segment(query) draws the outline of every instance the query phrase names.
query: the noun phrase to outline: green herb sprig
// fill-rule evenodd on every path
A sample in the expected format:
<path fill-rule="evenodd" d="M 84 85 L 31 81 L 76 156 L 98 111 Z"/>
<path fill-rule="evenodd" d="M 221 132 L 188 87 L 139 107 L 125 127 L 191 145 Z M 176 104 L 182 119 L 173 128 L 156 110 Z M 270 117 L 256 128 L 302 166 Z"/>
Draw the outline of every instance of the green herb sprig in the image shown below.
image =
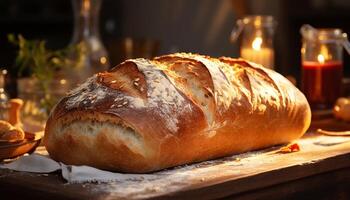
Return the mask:
<path fill-rule="evenodd" d="M 40 102 L 41 106 L 49 113 L 55 102 L 51 94 L 50 87 L 54 78 L 56 72 L 65 68 L 65 67 L 72 66 L 74 61 L 70 59 L 70 55 L 77 54 L 79 55 L 79 46 L 69 46 L 63 49 L 55 50 L 48 49 L 46 46 L 46 41 L 42 40 L 29 40 L 25 39 L 22 35 L 15 36 L 14 34 L 8 34 L 8 41 L 18 47 L 18 52 L 17 56 L 15 60 L 15 65 L 18 70 L 18 76 L 21 77 L 25 71 L 29 71 L 30 74 L 38 80 L 38 86 L 44 94 L 44 98 Z"/>

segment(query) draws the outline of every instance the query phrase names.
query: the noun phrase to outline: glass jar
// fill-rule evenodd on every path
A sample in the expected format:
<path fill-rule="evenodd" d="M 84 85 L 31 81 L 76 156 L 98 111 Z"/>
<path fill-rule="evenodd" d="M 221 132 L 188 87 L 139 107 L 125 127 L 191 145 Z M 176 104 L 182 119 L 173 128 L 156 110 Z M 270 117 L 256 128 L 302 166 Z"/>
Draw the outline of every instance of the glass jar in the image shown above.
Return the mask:
<path fill-rule="evenodd" d="M 341 96 L 342 90 L 343 66 L 343 47 L 344 41 L 347 41 L 346 34 L 344 35 L 341 29 L 316 29 L 308 25 L 304 25 L 301 27 L 302 41 L 301 55 L 302 61 L 302 90 L 309 102 L 312 109 L 316 110 L 332 108 L 337 98 Z"/>
<path fill-rule="evenodd" d="M 260 64 L 261 64 L 265 67 L 273 69 L 274 67 L 274 53 L 273 42 L 274 32 L 277 24 L 273 17 L 269 16 L 254 15 L 252 16 L 247 16 L 242 19 L 237 20 L 237 27 L 232 31 L 231 36 L 231 41 L 236 41 L 242 33 L 240 51 L 240 56 L 244 59 Z"/>
<path fill-rule="evenodd" d="M 22 99 L 24 102 L 21 112 L 21 118 L 24 122 L 24 129 L 30 131 L 34 131 L 43 130 L 48 117 L 49 113 L 53 107 L 70 89 L 70 85 L 66 84 L 65 79 L 53 79 L 48 86 L 48 93 L 45 93 L 41 86 L 36 78 L 32 77 L 26 78 L 21 78 L 17 80 L 17 85 L 18 97 Z"/>

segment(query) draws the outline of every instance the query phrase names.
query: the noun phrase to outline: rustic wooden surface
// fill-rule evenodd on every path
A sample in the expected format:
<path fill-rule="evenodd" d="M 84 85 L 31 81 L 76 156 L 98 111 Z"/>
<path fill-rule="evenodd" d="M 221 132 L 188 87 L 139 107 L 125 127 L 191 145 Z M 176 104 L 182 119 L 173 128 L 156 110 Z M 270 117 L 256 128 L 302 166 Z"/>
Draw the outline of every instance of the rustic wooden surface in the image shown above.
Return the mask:
<path fill-rule="evenodd" d="M 332 197 L 339 194 L 338 199 L 345 199 L 350 198 L 349 194 L 343 191 L 350 191 L 350 137 L 335 137 L 312 134 L 308 134 L 297 142 L 301 147 L 301 151 L 287 154 L 276 153 L 276 148 L 238 155 L 214 161 L 187 166 L 182 169 L 176 169 L 178 174 L 174 173 L 164 181 L 159 180 L 154 182 L 146 180 L 141 182 L 129 182 L 140 189 L 134 191 L 122 183 L 103 183 L 67 184 L 58 173 L 46 174 L 36 174 L 6 170 L 0 170 L 0 199 L 21 199 L 30 197 L 34 198 L 57 199 L 106 199 L 129 198 L 155 198 L 178 199 L 197 199 L 230 198 L 249 199 L 253 198 L 270 199 L 289 198 L 300 199 L 304 195 L 313 195 L 321 199 L 329 199 L 331 192 L 336 192 Z M 336 130 L 346 130 L 349 124 L 331 120 L 313 123 L 312 128 L 322 128 Z M 181 175 L 181 179 L 176 178 Z"/>

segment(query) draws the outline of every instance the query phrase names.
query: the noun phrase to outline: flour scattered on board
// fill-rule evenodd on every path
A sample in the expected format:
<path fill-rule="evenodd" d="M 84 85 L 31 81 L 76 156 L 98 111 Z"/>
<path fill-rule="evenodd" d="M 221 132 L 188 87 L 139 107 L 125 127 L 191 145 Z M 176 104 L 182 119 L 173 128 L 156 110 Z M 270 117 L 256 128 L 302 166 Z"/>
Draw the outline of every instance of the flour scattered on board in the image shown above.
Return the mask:
<path fill-rule="evenodd" d="M 110 182 L 103 184 L 99 184 L 91 189 L 97 192 L 107 192 L 111 198 L 119 197 L 117 198 L 137 199 L 148 198 L 167 194 L 181 190 L 181 188 L 185 188 L 198 182 L 198 183 L 203 182 L 203 176 L 207 180 L 213 180 L 213 179 L 234 173 L 238 174 L 241 173 L 240 166 L 246 165 L 246 167 L 255 167 L 251 165 L 258 165 L 265 161 L 252 162 L 251 157 L 255 160 L 259 159 L 259 156 L 267 150 L 261 151 L 251 152 L 209 161 L 176 167 L 171 169 L 149 174 L 121 174 L 120 180 Z M 106 196 L 107 200 L 108 196 Z"/>
<path fill-rule="evenodd" d="M 103 193 L 106 195 L 106 199 L 126 198 L 127 199 L 138 199 L 155 197 L 164 195 L 168 195 L 175 192 L 179 192 L 183 189 L 187 189 L 190 187 L 203 186 L 203 182 L 214 184 L 222 182 L 223 178 L 239 179 L 254 175 L 275 169 L 289 168 L 292 166 L 307 165 L 317 162 L 320 158 L 319 152 L 329 152 L 329 149 L 334 147 L 327 145 L 323 145 L 323 142 L 328 141 L 327 144 L 334 144 L 334 141 L 340 141 L 336 138 L 327 136 L 320 136 L 317 138 L 305 138 L 298 141 L 298 144 L 302 147 L 301 151 L 294 154 L 279 154 L 275 152 L 282 146 L 278 146 L 258 151 L 250 152 L 209 161 L 181 166 L 159 172 L 146 174 L 119 174 L 123 177 L 112 182 L 93 185 L 91 188 L 94 192 Z M 342 144 L 349 143 L 350 140 L 342 136 Z"/>

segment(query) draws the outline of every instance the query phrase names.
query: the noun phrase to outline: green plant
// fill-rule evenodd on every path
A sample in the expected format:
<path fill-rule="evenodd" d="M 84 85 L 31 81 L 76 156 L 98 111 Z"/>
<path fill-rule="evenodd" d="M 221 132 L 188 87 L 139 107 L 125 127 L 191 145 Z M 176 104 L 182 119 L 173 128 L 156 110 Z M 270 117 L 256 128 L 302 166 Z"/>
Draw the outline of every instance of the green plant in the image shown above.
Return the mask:
<path fill-rule="evenodd" d="M 18 51 L 17 56 L 15 60 L 15 66 L 18 72 L 18 76 L 21 77 L 24 71 L 28 72 L 33 77 L 37 79 L 39 89 L 43 92 L 44 96 L 40 103 L 41 107 L 45 109 L 48 114 L 55 103 L 50 90 L 50 85 L 51 85 L 55 75 L 55 73 L 65 67 L 73 66 L 73 61 L 69 59 L 69 55 L 78 54 L 80 50 L 78 46 L 69 46 L 63 49 L 57 50 L 51 50 L 46 47 L 46 41 L 42 40 L 29 40 L 25 39 L 22 35 L 15 36 L 14 34 L 9 34 L 8 37 L 9 42 L 17 46 L 18 46 Z"/>

